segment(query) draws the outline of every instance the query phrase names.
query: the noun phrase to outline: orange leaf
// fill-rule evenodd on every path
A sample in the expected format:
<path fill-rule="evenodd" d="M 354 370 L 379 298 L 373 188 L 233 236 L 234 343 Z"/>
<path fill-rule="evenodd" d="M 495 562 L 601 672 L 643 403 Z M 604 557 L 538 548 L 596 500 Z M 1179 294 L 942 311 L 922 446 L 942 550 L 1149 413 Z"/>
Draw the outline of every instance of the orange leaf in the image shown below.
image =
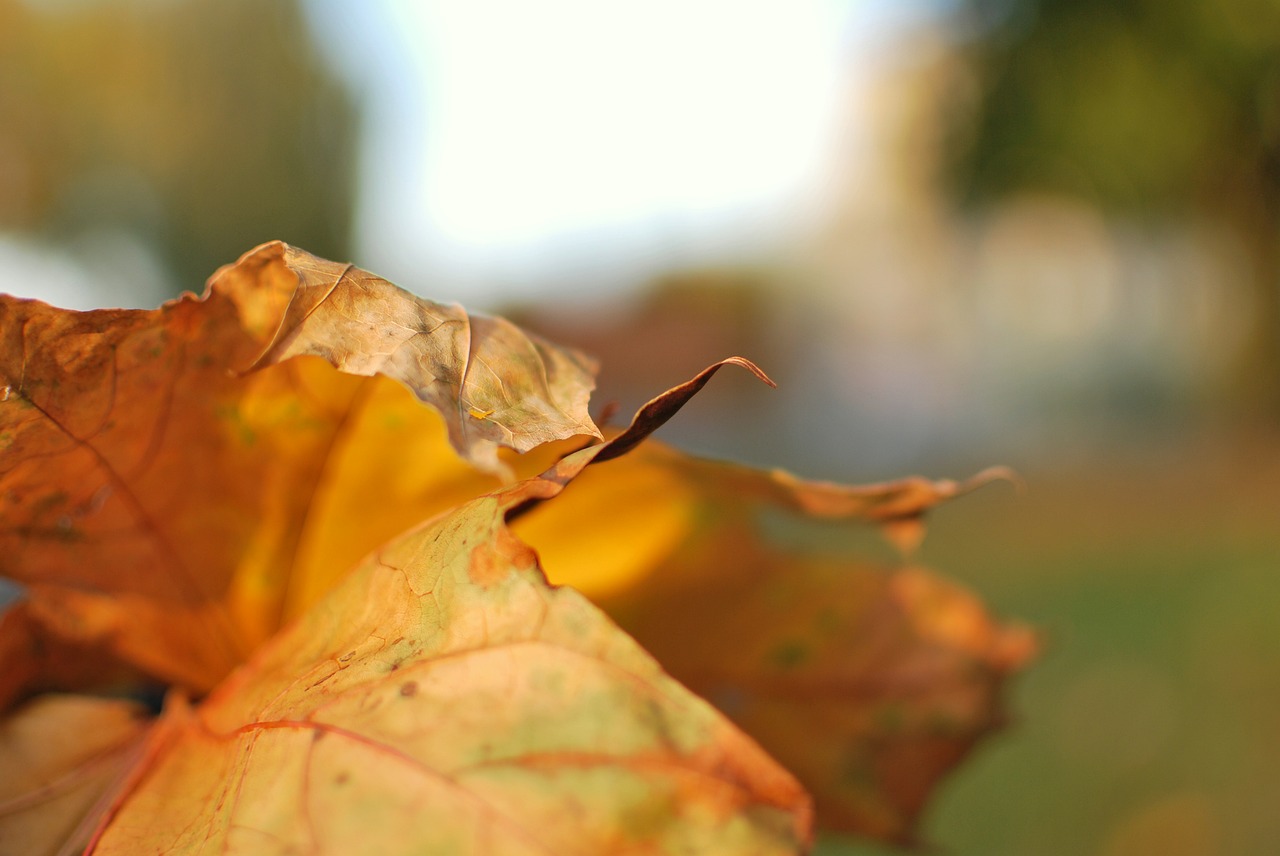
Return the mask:
<path fill-rule="evenodd" d="M 590 595 L 682 682 L 720 707 L 798 776 L 815 797 L 820 826 L 904 842 L 913 840 L 915 821 L 936 783 L 980 737 L 1002 722 L 1000 702 L 1004 680 L 1032 655 L 1035 641 L 1025 628 L 998 626 L 973 597 L 921 570 L 892 572 L 849 557 L 809 555 L 768 543 L 762 519 L 810 518 L 916 529 L 930 507 L 1007 473 L 991 469 L 963 483 L 912 478 L 863 487 L 807 482 L 790 475 L 692 458 L 652 442 L 639 446 L 635 435 L 657 427 L 641 420 L 609 444 L 634 451 L 602 466 L 585 468 L 559 498 L 528 510 L 514 523 L 515 531 L 538 551 L 553 582 L 575 586 Z M 560 470 L 582 471 L 592 456 L 597 462 L 615 457 L 606 444 L 562 462 Z M 674 389 L 665 403 L 687 400 L 687 386 Z M 664 413 L 663 404 L 645 410 Z"/>
<path fill-rule="evenodd" d="M 240 294 L 258 288 L 264 279 L 278 275 L 281 259 L 295 283 L 292 297 L 272 341 L 255 365 L 262 368 L 299 355 L 319 355 L 344 373 L 363 376 L 384 375 L 402 380 L 420 399 L 444 415 L 451 443 L 463 456 L 484 471 L 503 472 L 496 452 L 501 445 L 524 452 L 544 443 L 576 435 L 599 435 L 586 410 L 596 366 L 579 353 L 550 345 L 503 319 L 469 314 L 460 307 L 428 302 L 354 266 L 327 261 L 279 243 L 265 245 L 214 275 L 212 286 Z"/>
<path fill-rule="evenodd" d="M 140 670 L 207 699 L 194 704 L 176 690 L 126 780 L 67 775 L 79 807 L 57 815 L 40 847 L 67 844 L 124 781 L 100 826 L 95 852 L 296 849 L 456 852 L 797 852 L 810 838 L 810 797 L 758 745 L 664 673 L 653 659 L 575 591 L 547 587 L 533 552 L 507 525 L 542 552 L 556 579 L 589 591 L 678 677 L 743 724 L 813 789 L 824 824 L 904 841 L 936 779 L 998 720 L 1001 683 L 1033 650 L 1027 632 L 996 625 L 975 599 L 917 569 L 890 573 L 851 560 L 784 552 L 761 523 L 779 515 L 875 523 L 906 550 L 915 545 L 927 509 L 998 474 L 960 483 L 910 479 L 856 489 L 693 459 L 643 441 L 726 365 L 737 365 L 770 382 L 750 361 L 732 357 L 654 399 L 612 440 L 570 452 L 596 431 L 585 414 L 592 365 L 507 325 L 413 297 L 378 278 L 274 242 L 217 273 L 203 299 L 184 298 L 153 312 L 64 313 L 31 301 L 0 300 L 0 573 L 25 583 L 26 600 L 0 618 L 0 650 L 17 665 L 0 680 L 0 707 L 40 688 L 92 685 Z M 21 793 L 40 793 L 43 772 L 0 767 Z M 84 721 L 119 713 L 93 707 Z"/>
<path fill-rule="evenodd" d="M 470 503 L 378 551 L 297 623 L 285 629 L 196 709 L 174 699 L 153 737 L 157 763 L 109 821 L 94 853 L 323 850 L 327 852 L 557 854 L 708 852 L 731 854 L 795 853 L 809 841 L 809 799 L 791 777 L 710 707 L 665 675 L 655 661 L 578 593 L 547 587 L 533 553 L 506 530 L 503 513 L 530 495 L 559 489 L 536 481 Z"/>
<path fill-rule="evenodd" d="M 438 483 L 454 485 L 435 510 L 497 486 L 492 473 L 506 472 L 495 451 L 500 443 L 516 449 L 595 430 L 584 412 L 592 368 L 584 358 L 524 335 L 510 325 L 416 298 L 371 275 L 275 243 L 262 246 L 215 275 L 203 299 L 182 298 L 153 311 L 68 312 L 25 300 L 0 299 L 0 573 L 25 584 L 31 618 L 43 637 L 96 646 L 168 682 L 203 693 L 275 630 L 284 616 L 301 610 L 378 540 L 344 548 L 336 566 L 323 544 L 333 521 L 324 516 L 332 471 L 384 453 L 371 447 L 389 414 L 367 419 L 362 408 L 384 396 L 388 379 L 353 377 L 314 357 L 278 362 L 296 354 L 316 354 L 347 372 L 389 374 L 444 414 L 431 437 L 447 436 L 469 465 L 445 448 L 426 466 L 416 490 L 425 495 Z M 341 508 L 348 531 L 387 536 L 383 503 Z M 469 405 L 494 409 L 483 422 L 465 415 Z M 397 519 L 401 529 L 423 518 Z"/>
<path fill-rule="evenodd" d="M 101 691 L 118 691 L 140 684 L 143 680 L 136 670 L 116 660 L 110 652 L 95 646 L 60 638 L 47 632 L 42 624 L 31 615 L 30 603 L 20 602 L 9 606 L 0 613 L 0 662 L 5 666 L 0 672 L 0 710 L 3 700 L 19 698 L 24 695 L 50 691 L 72 686 Z"/>

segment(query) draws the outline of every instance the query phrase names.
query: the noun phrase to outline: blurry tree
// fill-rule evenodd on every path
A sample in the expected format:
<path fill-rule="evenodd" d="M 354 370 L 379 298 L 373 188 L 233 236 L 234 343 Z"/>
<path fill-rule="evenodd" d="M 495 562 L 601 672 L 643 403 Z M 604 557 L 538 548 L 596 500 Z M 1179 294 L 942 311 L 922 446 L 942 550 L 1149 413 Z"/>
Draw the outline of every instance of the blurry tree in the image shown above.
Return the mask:
<path fill-rule="evenodd" d="M 1248 385 L 1248 399 L 1271 418 L 1280 413 L 1280 4 L 1273 0 L 1002 0 L 960 0 L 964 24 L 976 35 L 968 46 L 981 89 L 977 110 L 957 117 L 952 179 L 959 197 L 973 204 L 1020 188 L 1064 192 L 1141 221 L 1188 215 L 1207 218 L 1236 233 L 1251 266 L 1254 326 L 1239 375 Z"/>
<path fill-rule="evenodd" d="M 248 247 L 278 237 L 334 258 L 345 258 L 353 199 L 355 104 L 319 56 L 297 2 L 287 0 L 0 0 L 0 230 L 18 230 L 66 241 L 96 231 L 128 232 L 142 240 L 176 279 L 175 289 L 199 290 L 206 277 Z"/>

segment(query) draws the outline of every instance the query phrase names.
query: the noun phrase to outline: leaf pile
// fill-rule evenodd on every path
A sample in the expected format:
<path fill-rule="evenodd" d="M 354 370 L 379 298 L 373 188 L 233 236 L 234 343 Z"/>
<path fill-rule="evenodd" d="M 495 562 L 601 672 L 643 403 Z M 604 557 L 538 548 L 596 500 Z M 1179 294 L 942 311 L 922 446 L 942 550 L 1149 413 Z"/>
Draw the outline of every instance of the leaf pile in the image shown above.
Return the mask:
<path fill-rule="evenodd" d="M 725 364 L 760 370 L 735 357 L 660 395 L 606 441 L 586 413 L 595 364 L 504 322 L 415 297 L 371 274 L 271 242 L 215 273 L 203 298 L 188 295 L 152 311 L 65 312 L 34 301 L 0 298 L 0 572 L 23 589 L 0 618 L 0 853 L 376 852 L 381 853 L 804 853 L 816 825 L 906 842 L 936 781 L 1000 720 L 1001 686 L 1034 649 L 1027 631 L 995 624 L 975 598 L 919 568 L 877 568 L 851 557 L 799 553 L 773 542 L 760 522 L 770 515 L 877 523 L 897 542 L 915 541 L 925 511 L 994 475 L 961 484 L 913 479 L 856 489 L 691 458 L 647 439 Z M 159 715 L 128 699 L 147 687 L 168 688 Z"/>

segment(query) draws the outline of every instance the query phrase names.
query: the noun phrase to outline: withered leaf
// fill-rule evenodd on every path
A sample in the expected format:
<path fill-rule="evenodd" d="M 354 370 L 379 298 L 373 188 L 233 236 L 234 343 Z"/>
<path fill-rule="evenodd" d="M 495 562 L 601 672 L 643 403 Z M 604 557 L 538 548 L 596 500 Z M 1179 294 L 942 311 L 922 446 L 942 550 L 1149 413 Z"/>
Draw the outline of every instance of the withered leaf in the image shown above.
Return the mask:
<path fill-rule="evenodd" d="M 497 454 L 499 445 L 523 452 L 547 442 L 577 435 L 599 436 L 586 411 L 596 365 L 582 354 L 552 345 L 502 319 L 467 313 L 460 305 L 447 306 L 418 298 L 381 278 L 352 266 L 324 260 L 279 243 L 258 250 L 214 275 L 212 285 L 242 293 L 271 275 L 279 251 L 296 283 L 288 306 L 272 341 L 255 366 L 271 365 L 299 355 L 318 355 L 345 373 L 363 376 L 383 375 L 401 380 L 421 399 L 444 416 L 452 446 L 481 470 L 503 472 Z"/>
<path fill-rule="evenodd" d="M 517 519 L 514 530 L 537 550 L 553 581 L 586 591 L 682 682 L 717 705 L 798 776 L 815 797 L 819 826 L 904 842 L 912 841 L 918 815 L 936 784 L 982 736 L 1001 723 L 1004 680 L 1030 657 L 1036 645 L 1026 628 L 999 626 L 972 596 L 920 569 L 893 571 L 847 557 L 796 554 L 769 544 L 761 534 L 760 515 L 776 513 L 880 525 L 899 543 L 904 530 L 913 542 L 928 508 L 1005 473 L 994 469 L 964 483 L 913 478 L 863 487 L 807 482 L 786 474 L 691 458 L 651 441 L 641 446 L 619 437 L 633 452 L 605 465 L 585 469 L 556 501 L 539 505 Z"/>
<path fill-rule="evenodd" d="M 580 433 L 595 435 L 584 405 L 593 383 L 587 360 L 520 333 L 504 322 L 479 319 L 407 294 L 370 274 L 322 261 L 278 242 L 264 245 L 214 276 L 203 299 L 185 297 L 153 311 L 68 312 L 31 301 L 0 297 L 0 573 L 24 584 L 33 628 L 56 645 L 66 641 L 96 645 L 162 680 L 205 692 L 339 573 L 300 565 L 326 562 L 314 544 L 335 522 L 324 517 L 322 494 L 345 453 L 373 454 L 357 429 L 379 427 L 361 411 L 391 381 L 349 374 L 383 372 L 441 411 L 446 434 L 472 466 L 463 467 L 469 497 L 499 484 L 489 473 L 506 470 L 494 452 L 499 443 L 518 449 Z M 458 478 L 452 455 L 439 463 L 439 481 L 427 462 L 426 485 Z M 378 504 L 357 509 L 351 526 L 384 513 Z M 472 406 L 494 411 L 482 421 L 468 414 Z"/>
<path fill-rule="evenodd" d="M 963 484 L 912 479 L 855 489 L 689 458 L 644 440 L 726 364 L 764 374 L 735 357 L 654 399 L 610 441 L 566 454 L 597 433 L 584 413 L 592 365 L 507 326 L 412 297 L 372 275 L 269 243 L 215 275 L 206 294 L 147 312 L 66 313 L 26 301 L 0 300 L 0 572 L 25 583 L 27 600 L 0 619 L 0 651 L 20 665 L 0 679 L 0 706 L 37 689 L 83 685 L 136 668 L 207 699 L 193 704 L 175 691 L 119 797 L 102 819 L 94 853 L 326 850 L 330 851 L 554 853 L 641 852 L 793 853 L 807 844 L 812 817 L 808 795 L 756 743 L 666 675 L 644 651 L 575 591 L 548 587 L 527 541 L 543 554 L 554 579 L 588 591 L 682 680 L 744 725 L 814 791 L 822 824 L 907 841 L 918 809 L 939 776 L 1000 718 L 1000 685 L 1031 653 L 1030 635 L 995 623 L 972 597 L 918 569 L 889 572 L 844 558 L 787 555 L 759 532 L 759 515 L 772 511 L 877 524 L 904 548 L 918 540 L 923 512 L 995 474 Z M 114 792 L 101 778 L 88 783 L 50 841 L 63 844 L 85 834 L 86 804 Z M 76 659 L 85 650 L 95 658 L 91 675 Z"/>
<path fill-rule="evenodd" d="M 503 513 L 532 495 L 554 492 L 559 486 L 530 481 L 500 494 L 475 500 L 382 548 L 296 623 L 274 638 L 195 710 L 179 702 L 168 706 L 155 735 L 157 763 L 110 819 L 95 854 L 296 851 L 459 854 L 796 853 L 809 841 L 811 817 L 808 799 L 795 780 L 709 706 L 663 673 L 657 663 L 576 591 L 547 587 L 534 553 L 506 530 Z"/>

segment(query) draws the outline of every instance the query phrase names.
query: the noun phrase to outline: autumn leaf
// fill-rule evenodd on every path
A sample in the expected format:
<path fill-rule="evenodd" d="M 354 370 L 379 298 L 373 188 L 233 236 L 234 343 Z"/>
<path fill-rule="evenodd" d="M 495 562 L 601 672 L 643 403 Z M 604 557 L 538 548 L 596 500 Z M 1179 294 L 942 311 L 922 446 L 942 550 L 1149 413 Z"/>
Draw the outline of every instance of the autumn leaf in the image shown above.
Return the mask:
<path fill-rule="evenodd" d="M 10 700 L 45 692 L 54 692 L 73 687 L 134 685 L 146 681 L 138 670 L 118 660 L 110 652 L 92 644 L 58 638 L 44 633 L 42 624 L 33 617 L 30 602 L 21 601 L 10 605 L 0 612 L 0 662 L 5 666 L 0 672 L 0 711 L 4 710 Z"/>
<path fill-rule="evenodd" d="M 1033 655 L 1036 640 L 1025 627 L 997 625 L 973 596 L 919 568 L 896 570 L 837 555 L 805 554 L 770 543 L 761 520 L 779 516 L 877 525 L 900 548 L 918 542 L 921 518 L 931 507 L 1012 473 L 996 467 L 962 483 L 912 478 L 860 487 L 804 481 L 782 471 L 765 472 L 731 464 L 695 459 L 652 441 L 639 445 L 624 433 L 602 448 L 594 462 L 610 461 L 582 471 L 555 502 L 542 503 L 517 519 L 514 531 L 537 550 L 552 581 L 576 587 L 593 598 L 677 678 L 728 714 L 799 778 L 814 796 L 821 826 L 906 843 L 915 841 L 917 819 L 934 787 L 982 736 L 1003 723 L 1002 692 L 1006 679 Z M 651 405 L 658 412 L 679 397 L 667 394 Z"/>
<path fill-rule="evenodd" d="M 258 292 L 264 281 L 282 275 L 277 253 L 282 253 L 288 273 L 281 291 L 293 291 L 270 344 L 254 365 L 261 368 L 301 355 L 318 355 L 344 373 L 369 377 L 379 374 L 400 380 L 445 418 L 450 443 L 466 459 L 487 472 L 505 471 L 496 454 L 500 445 L 522 452 L 543 444 L 575 435 L 599 436 L 586 411 L 595 365 L 582 355 L 548 344 L 503 319 L 469 314 L 459 306 L 446 306 L 418 298 L 363 270 L 321 259 L 278 243 L 261 248 L 216 274 L 211 285 L 237 295 Z"/>
<path fill-rule="evenodd" d="M 503 494 L 477 500 L 382 549 L 193 710 L 180 696 L 173 697 L 140 754 L 152 760 L 104 822 L 94 853 L 283 852 L 291 849 L 391 853 L 606 853 L 651 852 L 795 853 L 809 840 L 811 816 L 808 797 L 791 776 L 709 707 L 663 673 L 657 663 L 573 589 L 547 587 L 533 552 L 506 531 L 503 513 L 543 486 L 526 483 Z M 18 834 L 72 827 L 93 797 L 114 795 L 97 778 L 115 772 L 106 749 L 135 748 L 134 719 L 113 708 L 83 712 L 98 734 L 87 760 L 57 758 L 59 771 L 103 771 L 71 779 L 84 798 L 55 816 L 51 807 L 8 819 Z M 54 764 L 5 766 L 12 784 L 24 783 Z M 46 721 L 34 712 L 12 722 Z"/>
<path fill-rule="evenodd" d="M 511 325 L 411 296 L 375 276 L 275 243 L 260 247 L 214 276 L 203 299 L 182 298 L 153 311 L 64 312 L 34 301 L 6 300 L 0 307 L 0 573 L 25 585 L 31 625 L 48 644 L 88 643 L 169 683 L 204 693 L 276 629 L 284 618 L 301 611 L 368 549 L 425 517 L 422 507 L 388 531 L 376 523 L 396 515 L 394 490 L 357 511 L 332 499 L 333 472 L 397 458 L 375 444 L 394 432 L 395 410 L 381 407 L 393 377 L 444 417 L 430 427 L 447 436 L 460 456 L 437 456 L 415 473 L 414 491 L 432 498 L 437 512 L 498 485 L 507 468 L 496 456 L 499 443 L 518 450 L 577 434 L 596 435 L 585 409 L 593 368 L 587 359 L 523 334 Z M 349 539 L 372 524 L 381 538 L 332 554 L 334 530 Z M 482 421 L 467 413 L 475 405 L 493 411 Z"/>
<path fill-rule="evenodd" d="M 0 299 L 0 572 L 24 584 L 26 598 L 0 617 L 0 707 L 39 692 L 158 680 L 172 687 L 160 718 L 144 727 L 133 708 L 42 695 L 2 721 L 17 726 L 46 700 L 114 738 L 61 756 L 28 746 L 24 764 L 0 769 L 16 795 L 0 799 L 0 833 L 65 848 L 90 839 L 94 853 L 327 850 L 334 852 L 802 852 L 812 832 L 812 792 L 822 825 L 905 841 L 933 785 L 1000 716 L 1000 688 L 1034 647 L 1026 631 L 998 626 L 973 597 L 917 568 L 890 572 L 856 560 L 783 549 L 760 523 L 773 514 L 875 524 L 904 548 L 918 540 L 925 511 L 999 473 L 958 484 L 916 478 L 856 489 L 689 458 L 646 439 L 727 364 L 765 375 L 747 360 L 731 358 L 657 397 L 604 443 L 585 412 L 593 364 L 503 323 L 416 298 L 369 274 L 270 243 L 215 274 L 203 299 L 184 298 L 153 312 L 66 313 L 34 302 Z M 572 588 L 548 586 L 541 569 L 592 596 L 639 644 Z M 741 732 L 663 669 L 747 728 Z"/>
<path fill-rule="evenodd" d="M 161 758 L 107 827 L 95 853 L 323 850 L 328 852 L 553 854 L 654 852 L 793 853 L 808 839 L 809 800 L 797 783 L 754 744 L 662 671 L 655 661 L 574 590 L 548 588 L 532 551 L 507 532 L 502 516 L 527 490 L 519 489 L 474 501 L 378 551 L 296 624 L 275 638 L 194 711 L 178 701 L 167 709 L 155 735 Z"/>

